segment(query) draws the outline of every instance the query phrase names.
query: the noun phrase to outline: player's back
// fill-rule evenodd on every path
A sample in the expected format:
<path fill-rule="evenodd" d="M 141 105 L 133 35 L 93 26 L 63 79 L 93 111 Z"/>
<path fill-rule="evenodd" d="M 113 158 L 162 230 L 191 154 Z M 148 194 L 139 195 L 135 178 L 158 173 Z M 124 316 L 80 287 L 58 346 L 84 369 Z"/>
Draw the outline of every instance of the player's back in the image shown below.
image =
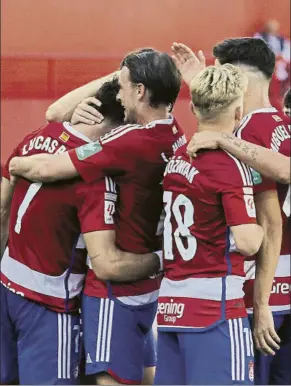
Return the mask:
<path fill-rule="evenodd" d="M 254 194 L 269 190 L 273 190 L 277 189 L 281 210 L 283 225 L 283 235 L 280 256 L 270 300 L 270 304 L 274 312 L 279 311 L 285 311 L 290 312 L 290 253 L 291 251 L 290 238 L 291 225 L 290 220 L 290 185 L 283 184 L 272 181 L 265 178 L 253 170 Z M 254 111 L 246 116 L 237 132 L 237 136 L 246 140 L 290 157 L 291 147 L 290 130 L 291 132 L 290 118 L 274 108 L 267 108 Z M 246 269 L 248 281 L 245 288 L 246 294 L 246 304 L 250 309 L 252 305 L 252 296 L 254 273 L 254 258 L 251 258 L 246 264 Z"/>
<path fill-rule="evenodd" d="M 79 180 L 51 184 L 31 183 L 24 179 L 20 179 L 15 187 L 10 212 L 9 236 L 8 247 L 3 258 L 1 266 L 1 280 L 4 285 L 28 298 L 45 304 L 61 312 L 76 307 L 75 297 L 81 291 L 85 270 L 86 253 L 84 244 L 80 238 L 80 228 L 76 204 L 77 197 L 85 184 Z M 28 135 L 24 139 L 15 150 L 12 156 L 23 156 L 44 153 L 54 154 L 74 148 L 91 140 L 77 132 L 68 124 L 51 123 Z M 6 167 L 6 173 L 8 178 L 8 171 Z"/>
<path fill-rule="evenodd" d="M 168 327 L 207 327 L 225 318 L 245 316 L 245 309 L 243 301 L 244 263 L 244 258 L 237 250 L 229 227 L 256 222 L 252 191 L 251 175 L 249 169 L 233 157 L 223 151 L 206 151 L 200 152 L 198 157 L 191 162 L 186 152 L 186 147 L 182 147 L 167 165 L 163 184 L 164 190 L 165 219 L 164 230 L 164 278 L 161 286 L 159 302 L 159 325 Z M 178 312 L 180 306 L 183 312 Z"/>

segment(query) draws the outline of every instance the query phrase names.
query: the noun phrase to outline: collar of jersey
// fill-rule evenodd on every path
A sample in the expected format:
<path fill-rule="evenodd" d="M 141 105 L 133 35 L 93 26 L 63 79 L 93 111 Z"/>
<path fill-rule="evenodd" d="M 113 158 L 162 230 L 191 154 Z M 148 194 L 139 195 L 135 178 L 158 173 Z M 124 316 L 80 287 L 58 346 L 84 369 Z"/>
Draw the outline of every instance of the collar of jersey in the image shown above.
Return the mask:
<path fill-rule="evenodd" d="M 78 131 L 73 128 L 70 122 L 63 122 L 63 125 L 65 129 L 75 136 L 89 143 L 93 141 L 82 133 Z"/>
<path fill-rule="evenodd" d="M 265 107 L 267 108 L 263 108 L 257 109 L 252 111 L 246 115 L 245 116 L 245 117 L 251 115 L 258 113 L 275 113 L 279 111 L 274 107 Z"/>
<path fill-rule="evenodd" d="M 150 125 L 155 124 L 172 124 L 174 120 L 173 114 L 172 116 L 170 113 L 169 117 L 170 118 L 157 120 L 150 122 Z"/>

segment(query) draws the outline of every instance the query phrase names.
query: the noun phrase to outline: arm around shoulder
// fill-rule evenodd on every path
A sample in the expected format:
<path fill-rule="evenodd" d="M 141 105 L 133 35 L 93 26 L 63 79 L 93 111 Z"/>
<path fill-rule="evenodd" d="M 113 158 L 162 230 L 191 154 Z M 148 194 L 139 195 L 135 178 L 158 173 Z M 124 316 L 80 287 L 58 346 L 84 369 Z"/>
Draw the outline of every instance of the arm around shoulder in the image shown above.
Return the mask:
<path fill-rule="evenodd" d="M 15 176 L 19 176 L 35 182 L 42 182 L 47 183 L 65 179 L 70 179 L 76 177 L 78 173 L 71 160 L 68 152 L 54 155 L 46 154 L 40 154 L 24 157 L 14 157 L 10 162 L 9 167 L 9 171 L 11 175 Z"/>

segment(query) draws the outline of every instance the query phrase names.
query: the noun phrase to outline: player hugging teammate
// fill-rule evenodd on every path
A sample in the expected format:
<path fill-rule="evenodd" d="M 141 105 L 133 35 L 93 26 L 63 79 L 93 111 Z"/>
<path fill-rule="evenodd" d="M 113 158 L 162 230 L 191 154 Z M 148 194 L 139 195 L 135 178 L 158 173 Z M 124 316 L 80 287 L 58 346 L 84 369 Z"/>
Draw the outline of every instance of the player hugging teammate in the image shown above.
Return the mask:
<path fill-rule="evenodd" d="M 264 175 L 286 183 L 290 158 L 290 119 L 270 105 L 268 97 L 269 83 L 274 70 L 274 53 L 259 39 L 227 39 L 215 47 L 216 66 L 205 67 L 205 60 L 201 51 L 197 56 L 183 44 L 173 44 L 174 61 L 167 55 L 151 49 L 145 49 L 126 55 L 119 72 L 72 91 L 50 107 L 47 116 L 51 120 L 72 122 L 50 124 L 28 136 L 10 157 L 1 187 L 1 256 L 4 252 L 1 268 L 1 347 L 1 383 L 68 384 L 80 382 L 77 370 L 80 360 L 79 348 L 80 336 L 79 299 L 86 271 L 85 246 L 88 252 L 90 268 L 87 272 L 82 306 L 86 372 L 98 384 L 152 384 L 156 359 L 151 327 L 157 310 L 158 326 L 157 360 L 155 384 L 287 384 L 291 382 L 290 291 L 277 292 L 274 288 L 290 286 L 290 248 L 288 240 L 290 209 L 290 186 L 276 183 Z M 193 111 L 198 119 L 198 130 L 187 150 L 183 133 L 168 109 L 174 104 L 180 88 L 180 73 L 190 89 Z M 103 93 L 105 85 L 115 87 L 112 93 Z M 254 352 L 250 326 L 252 322 L 256 347 Z M 160 240 L 161 228 L 164 237 L 162 254 Z M 56 153 L 63 145 L 69 151 Z M 286 96 L 286 114 L 290 107 Z M 118 76 L 118 84 L 111 77 Z"/>

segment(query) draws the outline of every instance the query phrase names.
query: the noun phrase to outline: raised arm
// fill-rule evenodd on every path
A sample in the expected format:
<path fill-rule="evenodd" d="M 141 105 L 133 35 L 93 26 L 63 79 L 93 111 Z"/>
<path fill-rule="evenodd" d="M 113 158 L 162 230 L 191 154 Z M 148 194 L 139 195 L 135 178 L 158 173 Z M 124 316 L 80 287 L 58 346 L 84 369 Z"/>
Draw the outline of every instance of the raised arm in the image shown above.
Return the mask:
<path fill-rule="evenodd" d="M 155 274 L 160 270 L 160 258 L 156 253 L 136 254 L 122 251 L 117 248 L 115 244 L 115 231 L 111 230 L 104 230 L 84 234 L 84 240 L 91 261 L 92 267 L 97 277 L 102 280 L 109 280 L 117 282 L 129 282 L 144 278 Z"/>
<path fill-rule="evenodd" d="M 194 135 L 188 145 L 187 151 L 190 156 L 195 157 L 198 151 L 202 149 L 212 149 L 221 148 L 227 151 L 266 177 L 285 184 L 290 184 L 291 179 L 290 158 L 279 153 L 277 153 L 265 148 L 238 138 L 231 134 L 206 131 Z"/>
<path fill-rule="evenodd" d="M 55 121 L 60 122 L 67 121 L 71 121 L 72 116 L 77 106 L 80 102 L 86 98 L 94 96 L 99 89 L 104 83 L 113 79 L 118 73 L 117 71 L 106 76 L 92 81 L 70 92 L 59 99 L 49 106 L 46 112 L 46 119 L 50 122 Z"/>

